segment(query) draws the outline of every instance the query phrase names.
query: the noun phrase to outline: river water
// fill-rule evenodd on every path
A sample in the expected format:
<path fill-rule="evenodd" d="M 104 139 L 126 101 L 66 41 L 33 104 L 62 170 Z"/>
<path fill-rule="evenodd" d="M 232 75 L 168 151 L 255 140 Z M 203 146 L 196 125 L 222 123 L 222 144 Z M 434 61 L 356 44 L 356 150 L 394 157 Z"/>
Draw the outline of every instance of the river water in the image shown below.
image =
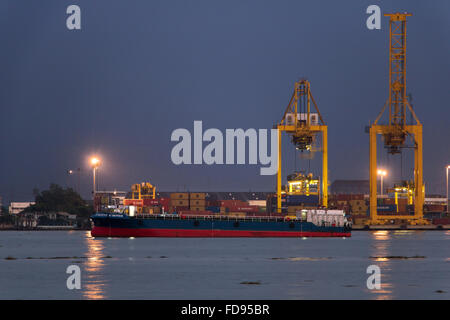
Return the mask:
<path fill-rule="evenodd" d="M 0 236 L 0 299 L 450 299 L 450 231 L 354 231 L 351 238 L 207 238 L 92 238 L 89 231 L 1 231 Z M 80 266 L 81 289 L 68 290 L 66 282 L 69 275 L 66 271 L 70 265 Z M 367 286 L 367 268 L 371 265 L 377 265 L 380 269 L 381 288 L 369 290 Z"/>

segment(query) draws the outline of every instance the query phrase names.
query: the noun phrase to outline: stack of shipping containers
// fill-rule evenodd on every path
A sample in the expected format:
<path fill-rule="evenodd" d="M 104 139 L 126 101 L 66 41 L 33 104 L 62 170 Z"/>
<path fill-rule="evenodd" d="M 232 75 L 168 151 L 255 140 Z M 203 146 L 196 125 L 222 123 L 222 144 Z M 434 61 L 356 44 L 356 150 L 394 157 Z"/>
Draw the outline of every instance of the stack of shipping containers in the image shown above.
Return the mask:
<path fill-rule="evenodd" d="M 189 206 L 191 211 L 205 211 L 206 209 L 206 194 L 204 193 L 190 193 L 189 196 Z"/>

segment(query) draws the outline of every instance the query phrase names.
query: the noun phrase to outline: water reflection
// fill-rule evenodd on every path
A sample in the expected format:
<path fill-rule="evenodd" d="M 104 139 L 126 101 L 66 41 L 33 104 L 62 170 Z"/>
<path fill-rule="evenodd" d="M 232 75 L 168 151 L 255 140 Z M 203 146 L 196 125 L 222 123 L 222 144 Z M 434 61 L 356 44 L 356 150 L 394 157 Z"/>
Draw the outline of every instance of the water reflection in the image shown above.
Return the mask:
<path fill-rule="evenodd" d="M 446 236 L 444 237 L 447 241 L 448 240 L 450 239 L 450 230 L 446 230 L 444 234 Z"/>
<path fill-rule="evenodd" d="M 104 240 L 91 238 L 90 231 L 87 231 L 84 240 L 88 251 L 84 255 L 88 258 L 84 264 L 84 273 L 82 286 L 83 288 L 83 297 L 87 299 L 102 299 L 106 298 L 105 292 L 106 282 L 103 277 L 103 270 L 105 265 L 104 258 Z"/>
<path fill-rule="evenodd" d="M 370 293 L 375 295 L 374 298 L 378 300 L 383 300 L 392 299 L 392 294 L 394 287 L 391 282 L 391 277 L 389 271 L 391 271 L 392 263 L 387 257 L 391 255 L 391 245 L 392 235 L 391 231 L 385 230 L 380 230 L 371 232 L 370 236 L 371 244 L 371 257 L 377 257 L 370 261 L 371 262 L 379 266 L 381 270 L 381 289 L 377 290 L 368 290 Z"/>
<path fill-rule="evenodd" d="M 384 282 L 384 278 L 382 277 L 381 289 L 379 290 L 372 290 L 373 294 L 374 293 L 378 295 L 374 298 L 377 300 L 389 300 L 393 298 L 392 294 L 393 284 Z"/>
<path fill-rule="evenodd" d="M 390 239 L 390 235 L 389 231 L 385 230 L 379 230 L 377 231 L 371 232 L 372 237 L 376 240 L 388 240 Z"/>

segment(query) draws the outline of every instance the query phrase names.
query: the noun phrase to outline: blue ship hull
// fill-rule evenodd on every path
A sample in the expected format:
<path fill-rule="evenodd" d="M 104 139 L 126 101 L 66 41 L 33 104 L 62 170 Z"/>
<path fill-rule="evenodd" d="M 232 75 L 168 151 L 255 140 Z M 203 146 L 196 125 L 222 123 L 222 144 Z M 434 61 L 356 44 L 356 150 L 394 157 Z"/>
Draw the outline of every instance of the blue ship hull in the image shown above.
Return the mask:
<path fill-rule="evenodd" d="M 95 213 L 91 218 L 94 224 L 91 234 L 95 237 L 351 237 L 351 228 L 348 226 L 318 226 L 310 222 L 280 218 L 266 217 L 242 218 L 220 217 L 206 217 L 202 216 L 194 217 L 183 217 L 176 215 L 162 216 L 130 217 L 124 214 Z"/>

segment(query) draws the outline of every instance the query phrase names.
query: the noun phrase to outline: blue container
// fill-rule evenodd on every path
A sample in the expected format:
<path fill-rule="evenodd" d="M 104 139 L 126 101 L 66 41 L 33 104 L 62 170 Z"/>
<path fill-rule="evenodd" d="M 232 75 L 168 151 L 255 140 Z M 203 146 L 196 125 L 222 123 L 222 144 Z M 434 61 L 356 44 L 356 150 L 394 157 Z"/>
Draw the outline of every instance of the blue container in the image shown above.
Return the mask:
<path fill-rule="evenodd" d="M 206 207 L 206 210 L 209 211 L 213 212 L 214 213 L 220 213 L 220 207 L 214 206 L 209 206 L 211 207 Z"/>
<path fill-rule="evenodd" d="M 273 197 L 272 199 L 271 197 L 271 203 L 273 204 L 277 204 L 277 197 Z M 281 201 L 283 204 L 286 203 L 286 198 L 282 198 Z"/>
<path fill-rule="evenodd" d="M 377 207 L 377 211 L 382 212 L 396 212 L 397 210 L 397 205 L 393 204 L 394 205 L 378 205 Z"/>
<path fill-rule="evenodd" d="M 377 208 L 377 212 L 382 213 L 396 213 L 397 211 L 397 205 L 393 204 L 394 205 L 378 205 Z M 370 214 L 370 206 L 367 210 L 367 213 Z"/>
<path fill-rule="evenodd" d="M 319 202 L 319 197 L 316 195 L 312 195 L 308 196 L 304 195 L 289 195 L 288 197 L 287 195 L 286 201 L 287 205 L 292 205 L 311 204 L 318 204 Z"/>

